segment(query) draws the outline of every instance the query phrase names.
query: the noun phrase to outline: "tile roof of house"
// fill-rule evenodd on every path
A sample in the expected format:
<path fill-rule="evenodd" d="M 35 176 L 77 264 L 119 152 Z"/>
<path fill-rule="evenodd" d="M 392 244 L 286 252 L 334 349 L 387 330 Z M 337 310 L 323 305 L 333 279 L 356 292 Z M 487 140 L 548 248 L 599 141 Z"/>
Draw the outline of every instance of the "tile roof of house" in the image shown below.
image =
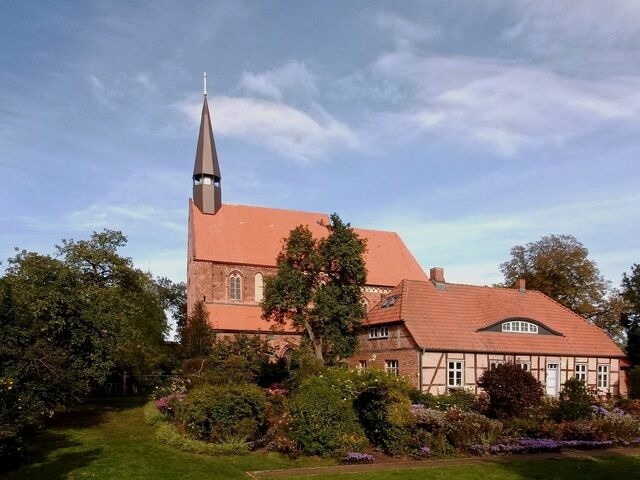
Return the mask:
<path fill-rule="evenodd" d="M 214 330 L 232 332 L 241 331 L 239 332 L 290 333 L 299 333 L 290 325 L 281 326 L 272 322 L 268 322 L 262 318 L 262 310 L 259 305 L 224 303 L 207 303 L 206 305 L 209 316 L 209 322 Z"/>
<path fill-rule="evenodd" d="M 452 351 L 566 355 L 585 356 L 624 357 L 622 350 L 600 329 L 540 292 L 535 291 L 465 285 L 447 283 L 436 286 L 433 282 L 403 281 L 386 297 L 397 296 L 397 302 L 385 308 L 384 301 L 374 307 L 369 313 L 365 325 L 371 325 L 403 321 L 419 346 L 430 351 Z M 549 335 L 484 331 L 480 330 L 503 320 L 519 317 L 536 321 L 561 335 Z"/>
<path fill-rule="evenodd" d="M 263 266 L 275 266 L 276 258 L 282 247 L 283 241 L 292 229 L 299 225 L 306 225 L 315 237 L 320 238 L 327 234 L 326 228 L 317 222 L 329 223 L 329 219 L 326 214 L 248 206 L 224 204 L 215 215 L 204 214 L 190 201 L 191 229 L 194 259 L 214 262 Z M 367 240 L 367 249 L 365 259 L 368 272 L 367 285 L 394 287 L 403 279 L 426 280 L 427 276 L 396 232 L 392 232 L 354 228 L 358 235 Z"/>

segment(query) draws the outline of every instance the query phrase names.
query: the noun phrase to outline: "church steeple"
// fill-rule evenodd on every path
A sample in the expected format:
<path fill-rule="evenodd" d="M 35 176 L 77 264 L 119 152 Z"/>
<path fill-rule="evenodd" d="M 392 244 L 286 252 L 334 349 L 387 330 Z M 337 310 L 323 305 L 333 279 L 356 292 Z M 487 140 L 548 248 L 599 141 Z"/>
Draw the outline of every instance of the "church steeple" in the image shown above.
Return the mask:
<path fill-rule="evenodd" d="M 207 99 L 206 72 L 204 75 L 204 101 L 202 110 L 201 119 L 193 176 L 193 199 L 196 206 L 204 213 L 209 214 L 213 214 L 217 213 L 221 206 L 221 177 L 213 134 Z"/>

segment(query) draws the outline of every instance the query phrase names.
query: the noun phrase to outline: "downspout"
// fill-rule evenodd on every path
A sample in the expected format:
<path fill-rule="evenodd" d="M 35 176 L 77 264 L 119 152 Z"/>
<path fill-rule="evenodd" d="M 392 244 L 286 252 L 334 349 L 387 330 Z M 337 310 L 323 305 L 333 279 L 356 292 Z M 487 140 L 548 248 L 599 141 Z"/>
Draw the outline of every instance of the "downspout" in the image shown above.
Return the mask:
<path fill-rule="evenodd" d="M 423 385 L 423 358 L 426 350 L 424 346 L 421 353 L 419 353 L 419 363 L 418 361 L 419 367 L 419 386 L 418 390 L 422 393 Z"/>

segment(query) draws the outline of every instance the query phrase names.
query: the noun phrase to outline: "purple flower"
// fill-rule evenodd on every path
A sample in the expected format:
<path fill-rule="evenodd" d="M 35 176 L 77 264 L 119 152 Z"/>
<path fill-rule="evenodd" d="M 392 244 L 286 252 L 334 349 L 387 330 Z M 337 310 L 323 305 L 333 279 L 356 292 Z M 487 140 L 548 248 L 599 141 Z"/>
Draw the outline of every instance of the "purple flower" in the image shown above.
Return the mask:
<path fill-rule="evenodd" d="M 341 459 L 341 462 L 347 464 L 365 464 L 374 463 L 375 461 L 374 457 L 370 454 L 355 452 L 349 452 L 346 456 Z"/>

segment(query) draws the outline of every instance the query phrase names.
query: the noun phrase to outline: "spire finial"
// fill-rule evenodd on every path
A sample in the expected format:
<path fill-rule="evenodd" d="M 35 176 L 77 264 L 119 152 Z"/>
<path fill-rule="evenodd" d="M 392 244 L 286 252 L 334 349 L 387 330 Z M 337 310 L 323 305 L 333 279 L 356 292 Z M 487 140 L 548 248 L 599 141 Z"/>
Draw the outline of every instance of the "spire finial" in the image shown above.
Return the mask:
<path fill-rule="evenodd" d="M 208 73 L 204 72 L 204 92 L 203 90 L 204 96 L 207 96 L 207 74 Z"/>

